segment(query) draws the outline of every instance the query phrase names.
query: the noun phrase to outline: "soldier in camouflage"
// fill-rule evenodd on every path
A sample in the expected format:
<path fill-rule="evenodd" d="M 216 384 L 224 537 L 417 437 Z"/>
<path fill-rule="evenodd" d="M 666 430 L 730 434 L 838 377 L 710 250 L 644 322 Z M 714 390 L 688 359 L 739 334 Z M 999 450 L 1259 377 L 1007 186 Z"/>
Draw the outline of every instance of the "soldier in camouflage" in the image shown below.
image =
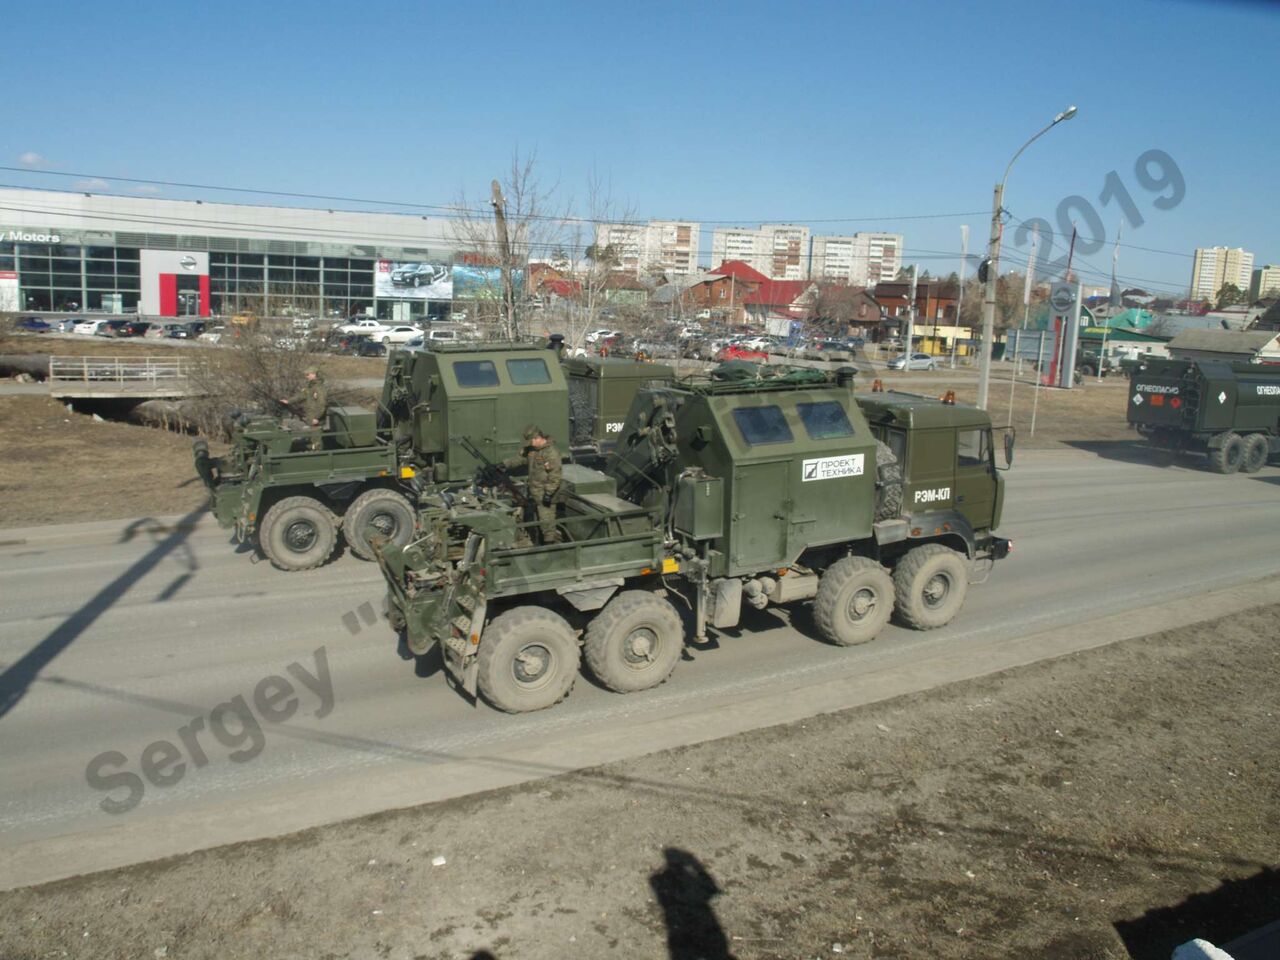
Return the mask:
<path fill-rule="evenodd" d="M 287 399 L 282 399 L 281 403 L 290 408 L 297 418 L 286 422 L 287 428 L 305 431 L 309 434 L 309 448 L 314 451 L 322 449 L 321 436 L 326 416 L 328 401 L 327 388 L 317 368 L 309 368 L 305 371 L 306 383 L 302 389 Z"/>
<path fill-rule="evenodd" d="M 561 542 L 561 536 L 555 525 L 557 506 L 563 500 L 562 485 L 562 458 L 553 441 L 538 426 L 528 425 L 524 432 L 526 447 L 521 454 L 503 461 L 502 466 L 509 468 L 527 467 L 528 473 L 528 496 L 535 509 L 544 544 Z"/>

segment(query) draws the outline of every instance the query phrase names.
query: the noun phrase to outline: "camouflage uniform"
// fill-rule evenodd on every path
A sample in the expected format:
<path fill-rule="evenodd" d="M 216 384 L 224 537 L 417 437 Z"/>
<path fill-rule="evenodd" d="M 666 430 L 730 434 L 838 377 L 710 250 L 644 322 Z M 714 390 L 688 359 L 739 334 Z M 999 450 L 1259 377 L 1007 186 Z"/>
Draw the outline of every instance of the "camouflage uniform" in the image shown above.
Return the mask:
<path fill-rule="evenodd" d="M 290 409 L 300 414 L 299 418 L 289 424 L 291 429 L 302 429 L 310 435 L 309 446 L 311 450 L 319 450 L 323 447 L 320 434 L 324 428 L 328 402 L 327 387 L 318 374 L 315 379 L 307 382 L 302 389 L 286 400 Z"/>
<path fill-rule="evenodd" d="M 545 445 L 538 449 L 532 445 L 533 436 L 541 435 L 537 428 L 526 429 L 526 439 L 529 443 L 521 454 L 503 461 L 503 466 L 511 469 L 526 467 L 528 471 L 528 496 L 535 509 L 543 543 L 560 543 L 560 535 L 555 526 L 557 506 L 563 500 L 562 485 L 562 458 L 552 439 L 548 437 Z"/>

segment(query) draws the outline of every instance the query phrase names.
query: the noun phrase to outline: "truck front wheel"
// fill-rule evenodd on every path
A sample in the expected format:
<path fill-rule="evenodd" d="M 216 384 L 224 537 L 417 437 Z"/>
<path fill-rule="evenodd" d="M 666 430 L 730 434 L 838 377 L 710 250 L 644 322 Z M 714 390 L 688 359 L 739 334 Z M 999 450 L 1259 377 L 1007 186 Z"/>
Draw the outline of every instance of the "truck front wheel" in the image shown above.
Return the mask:
<path fill-rule="evenodd" d="M 910 550 L 897 565 L 893 575 L 896 597 L 896 609 L 903 624 L 918 630 L 934 629 L 948 624 L 962 608 L 967 593 L 968 569 L 964 558 L 954 550 L 937 543 L 923 545 Z"/>
<path fill-rule="evenodd" d="M 280 500 L 269 509 L 259 531 L 259 542 L 265 556 L 278 569 L 291 572 L 307 570 L 320 566 L 331 557 L 336 543 L 336 532 L 331 513 L 320 503 L 312 497 L 298 496 Z"/>
<path fill-rule="evenodd" d="M 1244 439 L 1234 432 L 1229 431 L 1222 435 L 1220 447 L 1209 452 L 1209 461 L 1214 471 L 1223 474 L 1235 473 L 1240 467 L 1242 462 L 1244 449 Z"/>
<path fill-rule="evenodd" d="M 568 695 L 577 676 L 580 654 L 575 635 L 563 617 L 543 608 L 526 606 L 512 609 L 500 615 L 485 630 L 478 653 L 478 687 L 485 699 L 499 710 L 511 713 L 531 712 L 553 706 Z"/>
<path fill-rule="evenodd" d="M 836 562 L 822 574 L 813 606 L 814 619 L 823 636 L 836 645 L 846 646 L 866 643 L 874 639 L 888 622 L 894 608 L 894 583 L 888 572 L 876 561 L 863 557 L 846 557 Z"/>
<path fill-rule="evenodd" d="M 609 689 L 619 693 L 635 692 L 660 685 L 670 676 L 681 656 L 684 644 L 681 619 L 671 604 L 652 593 L 641 591 L 626 591 L 613 598 L 586 628 L 584 646 L 585 659 L 595 677 Z"/>
<path fill-rule="evenodd" d="M 405 497 L 397 491 L 381 488 L 365 491 L 351 503 L 343 517 L 343 533 L 352 552 L 361 559 L 370 560 L 375 559 L 369 536 L 376 534 L 399 546 L 405 546 L 411 537 L 415 527 L 414 511 Z"/>
<path fill-rule="evenodd" d="M 1241 472 L 1250 474 L 1259 471 L 1267 462 L 1270 451 L 1269 440 L 1265 434 L 1253 434 L 1245 439 L 1240 468 Z"/>

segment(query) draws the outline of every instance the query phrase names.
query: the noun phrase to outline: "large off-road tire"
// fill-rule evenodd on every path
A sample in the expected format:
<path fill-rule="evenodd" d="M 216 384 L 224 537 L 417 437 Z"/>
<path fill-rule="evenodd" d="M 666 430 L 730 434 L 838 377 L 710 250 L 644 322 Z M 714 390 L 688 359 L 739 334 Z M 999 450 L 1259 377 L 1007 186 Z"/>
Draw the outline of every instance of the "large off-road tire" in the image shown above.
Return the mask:
<path fill-rule="evenodd" d="M 902 469 L 892 449 L 884 441 L 877 441 L 876 466 L 876 485 L 877 497 L 875 519 L 879 521 L 896 517 L 901 513 L 903 497 Z"/>
<path fill-rule="evenodd" d="M 684 644 L 683 626 L 679 615 L 670 603 L 654 594 L 641 591 L 626 591 L 615 596 L 590 623 L 585 631 L 584 652 L 586 662 L 597 679 L 609 689 L 621 693 L 634 692 L 660 685 L 669 677 L 681 657 Z"/>
<path fill-rule="evenodd" d="M 921 545 L 911 550 L 898 562 L 893 574 L 896 610 L 901 621 L 906 625 L 918 630 L 936 629 L 949 623 L 962 608 L 967 592 L 969 571 L 966 557 L 939 543 Z"/>
<path fill-rule="evenodd" d="M 349 505 L 343 517 L 342 526 L 344 536 L 353 554 L 365 560 L 375 559 L 367 530 L 371 528 L 397 546 L 403 546 L 408 543 L 415 529 L 415 513 L 407 498 L 399 492 L 383 488 L 376 488 L 364 492 Z"/>
<path fill-rule="evenodd" d="M 576 679 L 580 660 L 580 653 L 575 634 L 563 618 L 551 611 L 540 607 L 522 606 L 503 613 L 487 627 L 481 640 L 478 656 L 478 685 L 481 693 L 495 708 L 511 713 L 531 712 L 553 706 L 568 695 Z"/>
<path fill-rule="evenodd" d="M 1265 466 L 1269 457 L 1270 447 L 1268 437 L 1264 434 L 1253 434 L 1244 439 L 1244 447 L 1240 467 L 1240 472 L 1250 474 L 1255 473 Z"/>
<path fill-rule="evenodd" d="M 269 509 L 259 530 L 259 542 L 265 556 L 278 569 L 294 572 L 317 568 L 333 555 L 337 535 L 332 515 L 326 507 L 313 497 L 297 496 L 280 500 Z"/>
<path fill-rule="evenodd" d="M 1223 474 L 1235 473 L 1240 467 L 1243 459 L 1244 447 L 1244 439 L 1237 434 L 1229 431 L 1222 436 L 1221 446 L 1209 452 L 1209 462 L 1214 471 Z"/>
<path fill-rule="evenodd" d="M 862 557 L 846 557 L 833 564 L 822 574 L 813 605 L 814 620 L 823 636 L 835 645 L 846 646 L 867 643 L 874 639 L 888 622 L 894 608 L 894 583 L 888 571 L 873 559 Z"/>

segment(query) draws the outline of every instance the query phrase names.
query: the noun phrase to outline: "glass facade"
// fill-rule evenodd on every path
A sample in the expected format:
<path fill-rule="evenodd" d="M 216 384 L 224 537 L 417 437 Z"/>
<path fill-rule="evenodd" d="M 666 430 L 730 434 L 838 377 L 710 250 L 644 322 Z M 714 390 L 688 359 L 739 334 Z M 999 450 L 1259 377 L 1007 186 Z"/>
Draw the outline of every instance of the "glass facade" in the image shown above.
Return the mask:
<path fill-rule="evenodd" d="M 373 276 L 375 259 L 282 254 L 210 252 L 210 296 L 212 313 L 223 315 L 250 312 L 264 316 L 308 315 L 339 317 L 363 312 L 374 304 Z"/>
<path fill-rule="evenodd" d="M 40 244 L 0 241 L 0 270 L 17 270 L 21 309 L 48 311 L 75 311 L 134 312 L 137 308 L 140 294 L 139 251 L 122 248 L 68 244 Z"/>

